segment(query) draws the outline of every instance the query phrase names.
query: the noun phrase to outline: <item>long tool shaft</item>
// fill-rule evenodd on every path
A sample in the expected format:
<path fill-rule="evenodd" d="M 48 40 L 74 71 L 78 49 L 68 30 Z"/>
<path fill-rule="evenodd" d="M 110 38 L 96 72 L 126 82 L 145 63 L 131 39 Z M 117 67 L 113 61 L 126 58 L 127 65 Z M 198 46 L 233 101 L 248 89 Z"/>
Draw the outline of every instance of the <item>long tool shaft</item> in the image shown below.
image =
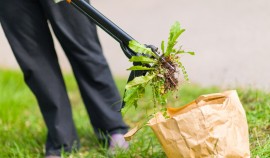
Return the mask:
<path fill-rule="evenodd" d="M 68 2 L 78 9 L 87 16 L 93 20 L 96 24 L 110 35 L 121 44 L 128 45 L 129 43 L 129 41 L 134 40 L 134 39 L 119 27 L 106 17 L 91 5 L 86 2 L 83 0 L 68 0 Z"/>

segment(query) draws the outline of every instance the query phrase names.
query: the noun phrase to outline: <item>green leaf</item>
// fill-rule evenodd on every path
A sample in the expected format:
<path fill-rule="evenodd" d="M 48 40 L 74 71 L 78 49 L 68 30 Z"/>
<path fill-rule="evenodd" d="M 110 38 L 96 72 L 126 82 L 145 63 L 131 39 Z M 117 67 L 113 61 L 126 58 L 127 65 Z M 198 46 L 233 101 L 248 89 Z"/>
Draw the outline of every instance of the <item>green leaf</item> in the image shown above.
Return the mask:
<path fill-rule="evenodd" d="M 132 104 L 129 104 L 125 103 L 125 107 L 121 109 L 121 114 L 124 116 L 128 110 L 132 107 Z"/>
<path fill-rule="evenodd" d="M 132 56 L 130 60 L 128 61 L 133 62 L 140 62 L 144 64 L 155 63 L 157 63 L 157 61 L 151 58 L 144 56 Z"/>
<path fill-rule="evenodd" d="M 171 27 L 170 31 L 170 35 L 168 39 L 167 48 L 165 53 L 164 56 L 168 56 L 172 51 L 172 50 L 175 45 L 178 38 L 185 30 L 183 29 L 181 29 L 180 24 L 179 22 L 175 22 L 173 26 Z"/>
<path fill-rule="evenodd" d="M 144 85 L 137 85 L 139 86 L 134 86 L 128 89 L 126 89 L 124 96 L 125 107 L 121 110 L 122 114 L 125 114 L 128 110 L 129 109 L 133 106 L 137 107 L 137 103 L 139 99 L 143 96 L 145 92 L 145 88 Z"/>
<path fill-rule="evenodd" d="M 195 52 L 184 52 L 190 54 L 191 55 L 195 55 Z"/>
<path fill-rule="evenodd" d="M 152 56 L 156 56 L 152 51 L 150 48 L 146 48 L 146 46 L 141 44 L 134 40 L 130 41 L 129 42 L 129 48 L 135 52 L 141 54 L 146 54 Z"/>
<path fill-rule="evenodd" d="M 178 50 L 177 52 L 176 50 L 176 54 L 186 54 L 195 55 L 195 52 L 186 52 L 182 50 Z"/>
<path fill-rule="evenodd" d="M 128 82 L 128 83 L 125 87 L 126 91 L 127 90 L 132 87 L 135 86 L 142 84 L 148 83 L 149 81 L 153 79 L 153 78 L 157 75 L 153 74 L 152 75 L 140 76 L 133 79 L 132 81 Z"/>
<path fill-rule="evenodd" d="M 128 70 L 155 70 L 155 68 L 148 67 L 142 66 L 133 66 L 127 69 Z"/>
<path fill-rule="evenodd" d="M 161 43 L 161 48 L 163 55 L 165 53 L 164 49 L 165 45 L 164 47 L 165 44 L 163 40 Z"/>
<path fill-rule="evenodd" d="M 143 92 L 143 86 L 139 85 L 138 86 L 134 86 L 128 89 L 126 89 L 124 97 L 124 101 L 127 102 L 136 98 L 139 98 L 141 92 Z"/>

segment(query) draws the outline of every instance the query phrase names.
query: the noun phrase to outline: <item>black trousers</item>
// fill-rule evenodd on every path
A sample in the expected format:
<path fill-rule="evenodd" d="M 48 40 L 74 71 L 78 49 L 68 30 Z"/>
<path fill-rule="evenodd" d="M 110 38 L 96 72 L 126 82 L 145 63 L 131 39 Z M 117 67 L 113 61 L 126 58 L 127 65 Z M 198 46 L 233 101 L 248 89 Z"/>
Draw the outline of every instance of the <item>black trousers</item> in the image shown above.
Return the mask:
<path fill-rule="evenodd" d="M 24 74 L 25 81 L 36 97 L 41 111 L 48 129 L 48 135 L 46 145 L 46 155 L 54 154 L 59 155 L 61 150 L 70 151 L 76 143 L 75 149 L 79 147 L 79 140 L 77 135 L 72 117 L 71 107 L 63 79 L 47 22 L 49 20 L 53 29 L 65 52 L 71 65 L 79 87 L 81 94 L 92 124 L 97 135 L 99 131 L 110 134 L 117 133 L 125 133 L 128 127 L 123 121 L 119 110 L 121 106 L 121 99 L 104 56 L 98 38 L 95 24 L 70 5 L 64 2 L 55 5 L 52 0 L 1 0 L 0 9 L 0 21 L 15 56 Z"/>

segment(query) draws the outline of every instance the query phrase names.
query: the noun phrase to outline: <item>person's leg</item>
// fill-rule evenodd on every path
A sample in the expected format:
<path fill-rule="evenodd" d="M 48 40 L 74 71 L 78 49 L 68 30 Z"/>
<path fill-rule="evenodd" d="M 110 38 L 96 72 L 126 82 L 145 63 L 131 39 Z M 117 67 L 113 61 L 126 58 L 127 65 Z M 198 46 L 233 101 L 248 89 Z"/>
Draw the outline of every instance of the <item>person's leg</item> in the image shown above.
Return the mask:
<path fill-rule="evenodd" d="M 17 60 L 23 72 L 25 81 L 36 97 L 47 127 L 48 129 L 48 135 L 46 145 L 46 155 L 60 155 L 61 150 L 70 151 L 72 150 L 74 144 L 79 148 L 79 142 L 73 121 L 70 103 L 67 94 L 63 79 L 58 62 L 49 28 L 40 3 L 36 0 L 2 0 L 0 7 L 0 22 Z"/>
<path fill-rule="evenodd" d="M 129 127 L 124 123 L 120 112 L 121 106 L 121 99 L 111 74 L 110 70 L 103 54 L 97 34 L 96 25 L 72 6 L 64 2 L 57 4 L 49 3 L 51 2 L 47 0 L 43 2 L 48 18 L 50 21 L 53 29 L 68 57 L 72 66 L 84 102 L 90 117 L 91 122 L 97 135 L 99 129 L 102 132 L 111 134 L 118 133 L 125 133 Z"/>

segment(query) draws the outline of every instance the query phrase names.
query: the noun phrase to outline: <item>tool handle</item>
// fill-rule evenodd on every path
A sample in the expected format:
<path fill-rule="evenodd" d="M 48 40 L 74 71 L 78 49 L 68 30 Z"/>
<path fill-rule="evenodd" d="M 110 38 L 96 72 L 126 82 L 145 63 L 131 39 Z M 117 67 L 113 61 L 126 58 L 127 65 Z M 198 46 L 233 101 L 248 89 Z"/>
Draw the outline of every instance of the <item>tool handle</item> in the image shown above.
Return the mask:
<path fill-rule="evenodd" d="M 110 20 L 101 13 L 91 5 L 86 2 L 83 0 L 67 0 L 67 2 L 71 4 L 79 10 L 84 14 L 90 18 L 101 28 L 115 39 L 121 44 L 128 46 L 129 42 L 129 41 L 134 40 L 133 38 L 120 28 Z"/>

